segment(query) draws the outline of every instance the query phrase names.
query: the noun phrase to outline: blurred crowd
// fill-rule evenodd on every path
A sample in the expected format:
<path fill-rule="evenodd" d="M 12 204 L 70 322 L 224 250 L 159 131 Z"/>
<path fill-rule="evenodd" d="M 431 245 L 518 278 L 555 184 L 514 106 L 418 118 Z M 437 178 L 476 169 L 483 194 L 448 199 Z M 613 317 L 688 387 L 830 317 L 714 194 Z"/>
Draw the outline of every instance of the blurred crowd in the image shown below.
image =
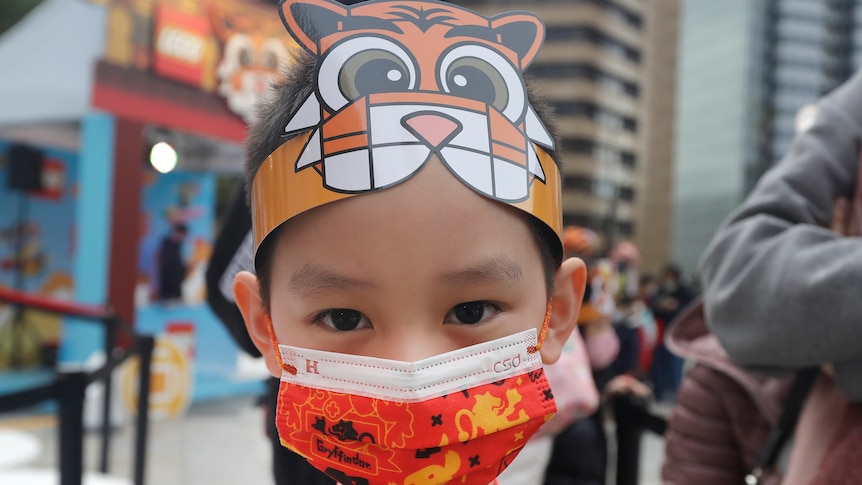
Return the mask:
<path fill-rule="evenodd" d="M 657 403 L 672 405 L 683 375 L 683 360 L 668 350 L 664 343 L 664 336 L 679 313 L 696 298 L 697 290 L 675 265 L 667 265 L 659 275 L 642 272 L 642 255 L 635 245 L 628 241 L 619 242 L 602 254 L 598 236 L 591 229 L 580 227 L 567 227 L 565 234 L 565 249 L 568 257 L 579 257 L 587 263 L 589 280 L 579 320 L 579 328 L 588 353 L 598 389 L 602 391 L 619 376 L 630 376 L 648 385 Z"/>
<path fill-rule="evenodd" d="M 569 226 L 564 233 L 565 256 L 582 258 L 588 267 L 588 281 L 578 320 L 578 330 L 573 333 L 560 361 L 545 368 L 558 405 L 558 414 L 544 426 L 540 435 L 532 439 L 519 458 L 500 476 L 499 485 L 534 483 L 549 485 L 580 485 L 605 484 L 611 450 L 607 440 L 610 398 L 621 395 L 633 396 L 643 403 L 653 402 L 669 411 L 673 405 L 683 376 L 684 360 L 670 351 L 665 344 L 665 336 L 680 313 L 696 299 L 697 291 L 676 266 L 668 264 L 659 275 L 642 272 L 642 256 L 636 245 L 628 241 L 605 245 L 594 231 L 586 227 Z"/>

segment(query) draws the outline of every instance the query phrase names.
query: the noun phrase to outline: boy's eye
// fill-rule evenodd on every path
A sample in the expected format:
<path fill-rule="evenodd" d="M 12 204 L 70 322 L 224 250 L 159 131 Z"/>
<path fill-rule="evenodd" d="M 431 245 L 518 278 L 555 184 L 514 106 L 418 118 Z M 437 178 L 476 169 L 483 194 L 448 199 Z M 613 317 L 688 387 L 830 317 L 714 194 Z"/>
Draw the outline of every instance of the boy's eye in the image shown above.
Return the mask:
<path fill-rule="evenodd" d="M 477 301 L 458 304 L 450 310 L 446 317 L 446 321 L 464 324 L 475 324 L 484 322 L 500 311 L 499 307 L 487 301 Z"/>
<path fill-rule="evenodd" d="M 332 309 L 321 312 L 314 320 L 332 329 L 339 331 L 349 331 L 363 328 L 370 327 L 370 323 L 365 315 L 355 310 L 347 309 Z"/>

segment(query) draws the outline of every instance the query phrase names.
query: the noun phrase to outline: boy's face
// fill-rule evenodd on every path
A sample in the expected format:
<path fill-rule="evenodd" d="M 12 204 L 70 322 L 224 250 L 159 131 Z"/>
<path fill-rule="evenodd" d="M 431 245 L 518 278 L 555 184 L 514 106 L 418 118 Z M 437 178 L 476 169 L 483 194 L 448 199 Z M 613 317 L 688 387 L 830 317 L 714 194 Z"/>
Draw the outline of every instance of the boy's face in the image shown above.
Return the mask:
<path fill-rule="evenodd" d="M 272 262 L 270 315 L 279 344 L 405 361 L 413 361 L 541 326 L 549 302 L 540 251 L 525 216 L 518 211 L 482 197 L 458 180 L 434 158 L 410 180 L 386 190 L 325 205 L 290 220 L 279 232 Z M 550 331 L 542 352 L 545 362 L 555 361 L 575 322 L 586 275 L 581 260 L 567 260 L 557 273 Z M 238 275 L 234 291 L 252 337 L 265 356 L 272 374 L 280 375 L 262 314 L 255 276 L 247 273 Z"/>

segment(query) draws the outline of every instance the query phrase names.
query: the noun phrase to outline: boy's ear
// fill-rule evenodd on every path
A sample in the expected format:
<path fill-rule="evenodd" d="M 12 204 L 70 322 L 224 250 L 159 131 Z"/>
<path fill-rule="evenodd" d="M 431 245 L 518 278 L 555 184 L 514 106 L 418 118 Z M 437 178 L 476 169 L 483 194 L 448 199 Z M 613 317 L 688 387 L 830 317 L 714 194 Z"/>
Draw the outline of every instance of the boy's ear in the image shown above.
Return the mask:
<path fill-rule="evenodd" d="M 576 326 L 585 288 L 587 276 L 586 267 L 583 261 L 578 258 L 571 258 L 564 261 L 555 275 L 555 287 L 552 297 L 552 305 L 549 329 L 543 345 L 540 351 L 544 364 L 551 364 L 557 361 L 560 356 L 563 346 Z"/>
<path fill-rule="evenodd" d="M 264 358 L 267 369 L 275 377 L 281 377 L 282 372 L 275 353 L 276 349 L 275 344 L 271 341 L 269 325 L 269 319 L 263 308 L 258 280 L 255 275 L 247 271 L 241 271 L 234 278 L 233 290 L 236 303 L 244 319 L 248 333 L 252 341 Z"/>

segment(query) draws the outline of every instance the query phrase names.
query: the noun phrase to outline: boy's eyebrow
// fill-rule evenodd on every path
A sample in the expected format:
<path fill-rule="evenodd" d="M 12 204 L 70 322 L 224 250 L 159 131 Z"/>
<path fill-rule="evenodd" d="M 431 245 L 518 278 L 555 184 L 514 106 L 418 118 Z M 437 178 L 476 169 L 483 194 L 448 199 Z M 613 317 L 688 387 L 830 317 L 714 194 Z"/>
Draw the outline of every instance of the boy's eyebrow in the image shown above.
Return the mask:
<path fill-rule="evenodd" d="M 374 287 L 374 285 L 366 281 L 355 279 L 336 272 L 328 268 L 310 263 L 304 265 L 291 276 L 289 283 L 289 288 L 306 297 L 325 290 L 342 290 Z"/>
<path fill-rule="evenodd" d="M 516 281 L 520 281 L 524 275 L 520 265 L 503 255 L 491 257 L 464 269 L 443 274 L 439 278 L 448 283 L 468 284 L 473 283 L 479 283 L 493 281 L 501 281 L 505 282 Z"/>

